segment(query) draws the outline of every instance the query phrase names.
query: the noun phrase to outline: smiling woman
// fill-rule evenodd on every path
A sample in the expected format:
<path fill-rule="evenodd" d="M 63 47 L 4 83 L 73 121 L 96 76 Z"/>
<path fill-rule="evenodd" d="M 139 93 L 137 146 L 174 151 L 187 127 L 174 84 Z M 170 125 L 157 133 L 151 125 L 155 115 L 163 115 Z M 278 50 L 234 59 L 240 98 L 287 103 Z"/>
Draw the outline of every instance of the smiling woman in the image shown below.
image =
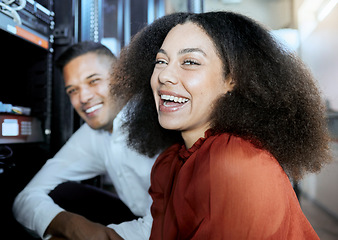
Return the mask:
<path fill-rule="evenodd" d="M 153 221 L 151 239 L 319 239 L 302 211 L 289 179 L 300 179 L 306 172 L 318 172 L 322 165 L 330 160 L 328 144 L 329 140 L 324 114 L 325 109 L 314 79 L 300 60 L 277 43 L 267 30 L 251 19 L 231 12 L 211 12 L 201 14 L 177 13 L 163 17 L 141 31 L 122 52 L 113 76 L 114 94 L 135 99 L 137 103 L 130 107 L 129 122 L 126 126 L 129 131 L 129 144 L 139 151 L 151 155 L 163 150 L 152 168 L 150 193 L 153 199 L 151 210 Z"/>
<path fill-rule="evenodd" d="M 175 27 L 170 31 L 156 57 L 156 64 L 151 79 L 151 84 L 153 91 L 160 125 L 165 129 L 176 130 L 180 130 L 186 146 L 189 149 L 199 138 L 204 136 L 205 131 L 210 128 L 210 117 L 213 106 L 218 98 L 223 95 L 232 90 L 233 85 L 229 77 L 226 81 L 223 71 L 223 65 L 221 60 L 218 56 L 216 50 L 212 41 L 206 33 L 198 26 L 192 23 L 187 23 Z M 176 103 L 175 98 L 185 99 L 183 103 Z M 170 96 L 169 100 L 164 100 L 162 96 Z"/>

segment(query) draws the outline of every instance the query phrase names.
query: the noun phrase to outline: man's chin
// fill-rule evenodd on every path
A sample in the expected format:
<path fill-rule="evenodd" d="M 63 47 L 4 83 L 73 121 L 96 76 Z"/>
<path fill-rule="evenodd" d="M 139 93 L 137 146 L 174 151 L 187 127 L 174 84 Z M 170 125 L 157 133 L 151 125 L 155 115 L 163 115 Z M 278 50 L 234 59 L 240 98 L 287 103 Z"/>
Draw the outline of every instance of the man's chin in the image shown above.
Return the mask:
<path fill-rule="evenodd" d="M 94 130 L 100 130 L 111 131 L 111 127 L 112 128 L 111 126 L 110 128 L 108 124 L 104 124 L 94 123 L 87 122 L 88 126 L 92 128 Z"/>
<path fill-rule="evenodd" d="M 89 123 L 87 121 L 87 123 L 91 129 L 92 128 L 94 130 L 100 130 L 104 128 L 102 125 Z"/>

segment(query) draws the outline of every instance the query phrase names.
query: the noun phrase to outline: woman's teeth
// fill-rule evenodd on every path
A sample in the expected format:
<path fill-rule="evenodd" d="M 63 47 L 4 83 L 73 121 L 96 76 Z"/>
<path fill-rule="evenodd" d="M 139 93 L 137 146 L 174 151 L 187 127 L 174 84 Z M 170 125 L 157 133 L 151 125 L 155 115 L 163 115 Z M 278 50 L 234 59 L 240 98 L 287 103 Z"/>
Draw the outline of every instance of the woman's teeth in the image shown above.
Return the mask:
<path fill-rule="evenodd" d="M 99 104 L 97 105 L 96 105 L 84 111 L 87 113 L 90 113 L 102 107 L 103 105 L 104 104 Z"/>
<path fill-rule="evenodd" d="M 188 101 L 189 101 L 189 99 L 178 97 L 173 96 L 169 95 L 161 95 L 161 99 L 167 101 L 172 101 L 178 103 L 184 103 Z"/>

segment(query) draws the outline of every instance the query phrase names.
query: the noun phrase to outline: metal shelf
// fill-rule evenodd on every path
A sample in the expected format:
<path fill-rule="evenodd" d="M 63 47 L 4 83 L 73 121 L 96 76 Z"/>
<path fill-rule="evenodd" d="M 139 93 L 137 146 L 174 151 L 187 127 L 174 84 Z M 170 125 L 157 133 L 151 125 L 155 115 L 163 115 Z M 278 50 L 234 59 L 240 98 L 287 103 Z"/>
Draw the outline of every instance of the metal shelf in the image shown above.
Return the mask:
<path fill-rule="evenodd" d="M 40 33 L 32 29 L 27 27 L 24 25 L 19 25 L 14 22 L 12 18 L 5 14 L 1 12 L 0 13 L 0 29 L 1 29 L 9 33 L 19 37 L 39 46 L 43 48 L 48 50 L 50 46 L 49 45 L 49 36 L 43 35 Z"/>

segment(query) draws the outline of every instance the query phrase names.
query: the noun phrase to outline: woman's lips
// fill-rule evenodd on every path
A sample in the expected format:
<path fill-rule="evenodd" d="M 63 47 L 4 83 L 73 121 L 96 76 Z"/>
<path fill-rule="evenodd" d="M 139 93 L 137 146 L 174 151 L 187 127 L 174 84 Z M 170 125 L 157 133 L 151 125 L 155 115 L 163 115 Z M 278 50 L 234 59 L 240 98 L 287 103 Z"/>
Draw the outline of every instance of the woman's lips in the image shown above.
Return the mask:
<path fill-rule="evenodd" d="M 189 100 L 189 99 L 183 97 L 170 94 L 161 94 L 160 97 L 160 109 L 158 109 L 162 112 L 173 112 L 178 110 L 184 106 Z"/>
<path fill-rule="evenodd" d="M 166 95 L 162 94 L 164 95 L 160 95 L 161 99 L 165 101 L 168 101 L 178 103 L 184 103 L 190 100 L 188 99 L 183 97 L 179 97 L 172 95 Z"/>

